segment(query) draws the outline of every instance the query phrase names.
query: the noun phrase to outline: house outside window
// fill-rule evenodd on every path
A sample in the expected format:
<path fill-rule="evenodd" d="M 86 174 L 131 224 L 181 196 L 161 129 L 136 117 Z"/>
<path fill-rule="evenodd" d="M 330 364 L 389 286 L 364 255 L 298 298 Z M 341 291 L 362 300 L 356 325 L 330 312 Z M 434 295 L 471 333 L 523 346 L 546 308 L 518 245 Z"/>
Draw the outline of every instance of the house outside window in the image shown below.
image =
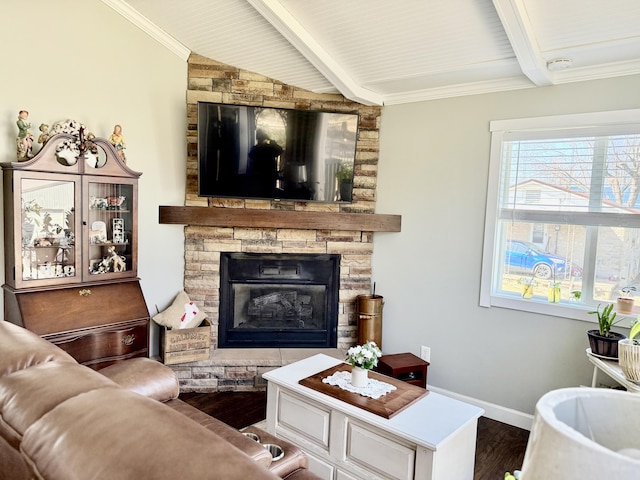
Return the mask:
<path fill-rule="evenodd" d="M 572 318 L 588 319 L 587 312 L 602 304 L 615 301 L 622 287 L 635 286 L 640 293 L 640 109 L 611 112 L 497 121 L 491 123 L 492 141 L 480 304 L 487 307 L 498 306 Z"/>

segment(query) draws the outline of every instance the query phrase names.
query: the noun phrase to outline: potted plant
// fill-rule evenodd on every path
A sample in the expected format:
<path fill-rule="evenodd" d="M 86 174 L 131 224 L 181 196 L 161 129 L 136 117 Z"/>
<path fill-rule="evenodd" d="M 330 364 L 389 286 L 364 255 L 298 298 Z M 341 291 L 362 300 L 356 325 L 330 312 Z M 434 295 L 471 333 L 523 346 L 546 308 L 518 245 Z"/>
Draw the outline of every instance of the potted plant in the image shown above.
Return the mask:
<path fill-rule="evenodd" d="M 617 298 L 616 307 L 617 312 L 621 314 L 631 314 L 634 306 L 634 299 L 631 293 L 637 290 L 635 286 L 628 286 L 620 289 L 620 296 Z"/>
<path fill-rule="evenodd" d="M 368 384 L 368 371 L 375 367 L 378 363 L 378 359 L 383 354 L 374 341 L 369 341 L 367 343 L 349 348 L 347 352 L 346 359 L 352 366 L 352 377 L 351 382 L 354 387 L 362 388 Z"/>
<path fill-rule="evenodd" d="M 587 333 L 592 353 L 599 356 L 610 358 L 618 358 L 618 341 L 625 338 L 625 336 L 616 332 L 611 332 L 611 327 L 619 322 L 619 318 L 616 322 L 616 312 L 613 311 L 614 304 L 609 304 L 600 311 L 600 303 L 596 310 L 588 312 L 590 314 L 596 314 L 598 318 L 598 329 L 587 330 Z"/>
<path fill-rule="evenodd" d="M 336 177 L 338 181 L 338 185 L 340 194 L 340 199 L 346 201 L 351 201 L 352 197 L 353 181 L 354 172 L 353 169 L 353 165 L 350 163 L 342 163 L 339 167 L 336 173 Z"/>
<path fill-rule="evenodd" d="M 635 383 L 640 383 L 640 341 L 636 337 L 640 335 L 640 318 L 639 316 L 631 327 L 630 331 L 629 338 L 620 340 L 618 345 L 619 353 L 619 364 L 626 378 Z"/>

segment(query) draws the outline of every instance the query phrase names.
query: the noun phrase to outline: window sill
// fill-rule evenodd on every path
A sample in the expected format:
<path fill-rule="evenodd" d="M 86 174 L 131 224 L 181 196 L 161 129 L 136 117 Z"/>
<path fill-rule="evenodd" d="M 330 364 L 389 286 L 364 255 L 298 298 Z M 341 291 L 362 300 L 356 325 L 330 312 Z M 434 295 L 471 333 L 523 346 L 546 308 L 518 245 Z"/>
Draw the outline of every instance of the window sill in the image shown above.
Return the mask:
<path fill-rule="evenodd" d="M 576 302 L 563 301 L 559 303 L 550 303 L 541 299 L 539 300 L 535 299 L 525 300 L 516 296 L 500 295 L 490 295 L 490 305 L 481 305 L 487 307 L 497 307 L 564 318 L 582 321 L 597 325 L 597 316 L 587 312 L 595 310 L 595 307 Z M 636 318 L 637 314 L 617 314 L 623 320 L 615 326 L 622 328 L 629 328 L 632 321 Z"/>

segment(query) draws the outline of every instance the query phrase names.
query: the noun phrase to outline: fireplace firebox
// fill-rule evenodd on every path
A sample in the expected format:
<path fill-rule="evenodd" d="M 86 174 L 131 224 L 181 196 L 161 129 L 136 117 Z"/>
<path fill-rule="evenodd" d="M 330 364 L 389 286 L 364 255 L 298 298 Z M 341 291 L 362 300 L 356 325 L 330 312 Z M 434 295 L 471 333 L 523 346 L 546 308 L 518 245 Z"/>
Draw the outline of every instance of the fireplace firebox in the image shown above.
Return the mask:
<path fill-rule="evenodd" d="M 275 254 L 221 253 L 220 264 L 220 310 L 218 340 L 220 348 L 236 348 L 240 347 L 263 348 L 293 347 L 302 348 L 335 348 L 337 344 L 338 295 L 339 289 L 339 255 L 319 254 Z"/>

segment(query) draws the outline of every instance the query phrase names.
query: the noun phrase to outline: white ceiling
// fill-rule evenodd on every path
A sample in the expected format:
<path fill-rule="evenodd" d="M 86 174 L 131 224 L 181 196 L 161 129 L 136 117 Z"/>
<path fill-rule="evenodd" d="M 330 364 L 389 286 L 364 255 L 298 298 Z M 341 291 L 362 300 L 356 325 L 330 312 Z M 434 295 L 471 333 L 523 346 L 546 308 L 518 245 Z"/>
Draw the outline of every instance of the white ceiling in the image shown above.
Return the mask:
<path fill-rule="evenodd" d="M 340 92 L 346 97 L 365 104 L 387 105 L 456 96 L 557 84 L 640 73 L 640 0 L 179 0 L 101 0 L 186 59 L 191 52 L 316 92 Z M 570 67 L 552 72 L 547 63 L 558 59 L 569 61 Z"/>

